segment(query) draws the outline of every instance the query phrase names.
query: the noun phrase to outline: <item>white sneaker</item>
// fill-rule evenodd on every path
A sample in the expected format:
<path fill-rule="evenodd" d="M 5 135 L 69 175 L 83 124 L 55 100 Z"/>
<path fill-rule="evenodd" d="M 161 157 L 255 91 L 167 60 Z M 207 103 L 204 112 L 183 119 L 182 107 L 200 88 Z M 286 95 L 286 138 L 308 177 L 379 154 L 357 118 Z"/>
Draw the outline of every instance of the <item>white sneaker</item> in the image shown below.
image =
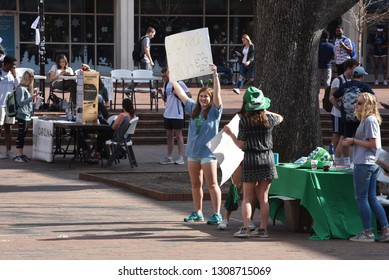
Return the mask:
<path fill-rule="evenodd" d="M 384 86 L 387 86 L 388 85 L 387 80 L 384 80 L 383 83 Z"/>
<path fill-rule="evenodd" d="M 238 95 L 240 95 L 240 89 L 238 88 L 233 88 L 233 92 L 237 94 Z"/>
<path fill-rule="evenodd" d="M 158 163 L 162 165 L 172 164 L 174 163 L 171 157 L 166 157 L 161 161 Z"/>
<path fill-rule="evenodd" d="M 7 159 L 7 156 L 2 154 L 1 152 L 0 154 L 0 159 Z"/>
<path fill-rule="evenodd" d="M 379 85 L 379 81 L 377 80 L 375 80 L 374 85 Z"/>
<path fill-rule="evenodd" d="M 249 220 L 249 224 L 248 227 L 250 231 L 252 231 L 256 229 L 256 227 L 252 220 Z"/>
<path fill-rule="evenodd" d="M 239 238 L 248 238 L 249 236 L 249 229 L 244 227 L 241 227 L 238 232 L 234 233 L 234 235 L 232 236 Z"/>
<path fill-rule="evenodd" d="M 221 230 L 226 230 L 228 226 L 228 222 L 229 223 L 227 219 L 223 219 L 223 221 L 218 225 L 218 229 Z"/>
<path fill-rule="evenodd" d="M 177 165 L 183 165 L 185 163 L 183 157 L 179 157 L 174 163 Z"/>
<path fill-rule="evenodd" d="M 6 158 L 11 159 L 15 159 L 16 158 L 16 154 L 15 153 L 11 151 L 7 151 L 6 154 Z"/>
<path fill-rule="evenodd" d="M 375 240 L 374 235 L 372 233 L 368 234 L 364 232 L 362 232 L 357 235 L 348 239 L 351 241 L 362 242 L 374 242 Z"/>

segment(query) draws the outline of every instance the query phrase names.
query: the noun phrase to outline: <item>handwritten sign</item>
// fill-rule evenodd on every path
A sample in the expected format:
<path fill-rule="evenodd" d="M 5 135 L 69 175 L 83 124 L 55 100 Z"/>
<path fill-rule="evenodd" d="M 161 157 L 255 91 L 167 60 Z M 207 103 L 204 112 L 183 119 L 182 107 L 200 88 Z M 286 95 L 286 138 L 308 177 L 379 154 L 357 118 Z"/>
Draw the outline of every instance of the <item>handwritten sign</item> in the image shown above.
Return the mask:
<path fill-rule="evenodd" d="M 224 132 L 222 129 L 215 137 L 210 140 L 207 144 L 209 148 L 217 159 L 219 165 L 222 172 L 220 186 L 222 185 L 230 178 L 241 162 L 243 160 L 244 154 L 242 150 L 236 146 L 231 137 Z M 232 132 L 237 135 L 239 131 L 239 123 L 240 117 L 236 114 L 232 120 L 228 124 Z"/>
<path fill-rule="evenodd" d="M 170 80 L 175 81 L 212 74 L 209 65 L 213 63 L 209 36 L 207 27 L 168 36 L 165 39 L 165 45 L 169 70 L 169 76 Z"/>

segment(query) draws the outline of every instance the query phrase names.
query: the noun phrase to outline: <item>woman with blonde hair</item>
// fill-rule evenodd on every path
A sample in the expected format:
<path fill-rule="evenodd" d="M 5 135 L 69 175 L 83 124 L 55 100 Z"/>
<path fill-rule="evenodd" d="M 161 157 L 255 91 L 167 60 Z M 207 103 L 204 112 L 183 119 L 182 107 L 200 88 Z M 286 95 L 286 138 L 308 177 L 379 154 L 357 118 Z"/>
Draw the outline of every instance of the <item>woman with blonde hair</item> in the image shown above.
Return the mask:
<path fill-rule="evenodd" d="M 239 95 L 240 93 L 240 89 L 242 88 L 243 84 L 243 79 L 247 76 L 249 77 L 249 81 L 250 85 L 252 85 L 254 80 L 254 46 L 250 38 L 247 34 L 243 34 L 241 38 L 243 46 L 241 52 L 235 51 L 235 52 L 237 56 L 240 61 L 240 70 L 239 79 L 236 88 L 233 89 L 234 92 Z"/>
<path fill-rule="evenodd" d="M 350 238 L 351 241 L 366 242 L 374 242 L 375 238 L 372 230 L 371 213 L 373 211 L 382 228 L 382 235 L 379 241 L 389 241 L 389 230 L 387 217 L 382 205 L 378 202 L 376 194 L 376 184 L 379 167 L 375 164 L 376 158 L 376 153 L 377 149 L 381 148 L 381 142 L 380 125 L 382 120 L 377 107 L 377 101 L 375 96 L 367 92 L 363 92 L 358 95 L 355 105 L 355 114 L 360 123 L 355 134 L 354 138 L 345 138 L 342 143 L 345 146 L 353 146 L 354 166 L 353 170 L 354 190 L 364 230 L 355 236 Z"/>
<path fill-rule="evenodd" d="M 34 72 L 30 70 L 26 70 L 23 75 L 20 83 L 15 92 L 16 98 L 17 107 L 18 107 L 17 111 L 16 118 L 18 122 L 18 133 L 16 141 L 16 155 L 15 162 L 26 162 L 31 160 L 27 156 L 23 154 L 24 142 L 25 138 L 33 112 L 33 103 L 36 99 L 39 94 L 37 90 L 35 92 L 33 87 L 34 79 Z"/>
<path fill-rule="evenodd" d="M 184 103 L 186 112 L 190 115 L 189 124 L 188 140 L 186 148 L 186 154 L 188 157 L 188 171 L 190 176 L 192 187 L 192 195 L 194 207 L 194 211 L 188 216 L 184 218 L 184 222 L 199 222 L 204 221 L 204 217 L 202 209 L 203 197 L 203 192 L 202 187 L 204 178 L 208 188 L 214 213 L 206 224 L 221 224 L 222 218 L 220 213 L 221 203 L 221 191 L 217 181 L 217 163 L 216 158 L 206 144 L 218 133 L 219 125 L 222 113 L 222 102 L 220 90 L 220 84 L 215 64 L 210 65 L 213 75 L 214 80 L 213 89 L 207 87 L 201 88 L 197 98 L 197 102 L 188 97 L 177 81 L 172 82 L 175 94 Z"/>

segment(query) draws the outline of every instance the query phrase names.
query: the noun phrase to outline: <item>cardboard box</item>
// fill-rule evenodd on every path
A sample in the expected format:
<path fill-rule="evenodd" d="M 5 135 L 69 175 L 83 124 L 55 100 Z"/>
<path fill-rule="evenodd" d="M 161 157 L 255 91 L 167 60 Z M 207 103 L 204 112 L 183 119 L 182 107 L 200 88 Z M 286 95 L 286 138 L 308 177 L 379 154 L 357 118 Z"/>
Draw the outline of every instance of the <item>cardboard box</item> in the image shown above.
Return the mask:
<path fill-rule="evenodd" d="M 285 200 L 283 201 L 284 205 L 286 224 L 288 229 L 294 232 L 308 232 L 308 234 L 311 230 L 312 224 L 313 223 L 312 218 L 306 208 L 300 205 L 300 200 L 296 199 L 294 200 Z"/>
<path fill-rule="evenodd" d="M 100 76 L 98 72 L 90 72 L 80 71 L 80 72 L 77 78 L 77 107 L 77 114 L 76 121 L 80 123 L 97 123 L 98 113 L 98 100 L 99 84 L 99 80 Z"/>

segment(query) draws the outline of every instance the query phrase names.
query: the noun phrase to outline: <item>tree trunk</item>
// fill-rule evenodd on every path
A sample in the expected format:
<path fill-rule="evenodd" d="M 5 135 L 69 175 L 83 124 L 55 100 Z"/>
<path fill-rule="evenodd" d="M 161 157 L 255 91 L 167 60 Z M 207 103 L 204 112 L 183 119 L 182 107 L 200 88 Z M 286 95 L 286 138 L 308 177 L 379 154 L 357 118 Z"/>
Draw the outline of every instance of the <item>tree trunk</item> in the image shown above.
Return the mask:
<path fill-rule="evenodd" d="M 274 151 L 280 152 L 280 160 L 284 162 L 293 161 L 302 156 L 308 156 L 311 151 L 318 146 L 323 146 L 320 125 L 320 115 L 318 94 L 320 90 L 317 77 L 318 47 L 321 33 L 331 20 L 342 14 L 352 7 L 359 0 L 298 0 L 290 1 L 263 0 L 254 2 L 254 24 L 256 32 L 253 36 L 253 40 L 255 47 L 255 85 L 263 90 L 264 94 L 271 99 L 271 106 L 269 110 L 281 114 L 284 118 L 283 123 L 273 131 Z"/>

